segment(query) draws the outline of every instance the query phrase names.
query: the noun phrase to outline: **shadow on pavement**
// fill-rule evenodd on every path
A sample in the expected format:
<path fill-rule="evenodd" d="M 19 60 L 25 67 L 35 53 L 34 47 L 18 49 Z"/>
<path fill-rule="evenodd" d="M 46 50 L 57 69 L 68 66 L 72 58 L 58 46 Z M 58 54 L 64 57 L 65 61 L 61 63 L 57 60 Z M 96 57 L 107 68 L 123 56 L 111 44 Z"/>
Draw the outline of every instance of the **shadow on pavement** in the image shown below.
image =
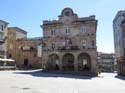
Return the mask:
<path fill-rule="evenodd" d="M 116 76 L 115 77 L 115 78 L 123 80 L 125 80 L 125 77 L 123 76 L 118 75 Z"/>
<path fill-rule="evenodd" d="M 37 77 L 45 77 L 50 78 L 48 77 L 52 78 L 50 77 L 60 78 L 58 77 L 66 78 L 79 79 L 91 79 L 94 77 L 88 76 L 84 76 L 74 75 L 62 74 L 58 74 L 52 73 L 42 72 L 42 70 L 36 70 L 38 71 L 34 70 L 36 71 L 24 71 L 20 72 L 22 71 L 18 72 L 12 72 L 15 74 L 24 74 L 31 75 Z"/>

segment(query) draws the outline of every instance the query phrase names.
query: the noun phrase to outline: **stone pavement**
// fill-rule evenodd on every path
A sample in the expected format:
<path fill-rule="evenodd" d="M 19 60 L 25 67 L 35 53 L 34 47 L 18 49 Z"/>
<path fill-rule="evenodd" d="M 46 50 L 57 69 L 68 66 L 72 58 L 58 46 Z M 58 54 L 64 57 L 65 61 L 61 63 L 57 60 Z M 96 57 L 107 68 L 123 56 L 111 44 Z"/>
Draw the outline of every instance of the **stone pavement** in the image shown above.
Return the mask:
<path fill-rule="evenodd" d="M 44 73 L 40 71 L 42 70 L 34 70 L 24 71 L 20 71 L 16 70 L 18 71 L 0 71 L 0 93 L 110 93 L 125 93 L 125 77 L 116 76 L 118 75 L 115 73 L 103 73 L 98 77 L 77 76 L 72 75 L 54 74 Z"/>

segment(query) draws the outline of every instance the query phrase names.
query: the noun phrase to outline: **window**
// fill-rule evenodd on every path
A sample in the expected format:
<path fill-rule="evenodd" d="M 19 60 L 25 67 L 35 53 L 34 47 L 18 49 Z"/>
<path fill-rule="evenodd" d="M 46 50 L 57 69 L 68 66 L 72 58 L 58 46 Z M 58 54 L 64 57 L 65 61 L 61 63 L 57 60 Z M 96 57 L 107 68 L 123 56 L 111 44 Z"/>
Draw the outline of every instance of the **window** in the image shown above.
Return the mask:
<path fill-rule="evenodd" d="M 95 44 L 93 43 L 95 43 L 93 39 L 92 42 L 92 48 L 94 48 Z"/>
<path fill-rule="evenodd" d="M 35 52 L 34 57 L 37 57 L 37 54 Z"/>
<path fill-rule="evenodd" d="M 13 49 L 13 44 L 10 44 L 10 49 Z"/>
<path fill-rule="evenodd" d="M 64 40 L 62 43 L 63 47 L 67 46 L 66 45 L 66 42 Z"/>
<path fill-rule="evenodd" d="M 3 35 L 1 33 L 0 35 L 0 40 L 4 39 L 3 38 Z"/>
<path fill-rule="evenodd" d="M 55 30 L 53 30 L 55 29 L 51 30 L 51 35 L 55 35 Z"/>
<path fill-rule="evenodd" d="M 87 65 L 87 59 L 83 59 L 83 66 Z"/>
<path fill-rule="evenodd" d="M 81 27 L 81 33 L 85 33 L 87 31 L 87 27 L 83 26 L 85 27 Z"/>
<path fill-rule="evenodd" d="M 12 54 L 8 54 L 8 57 L 11 58 L 12 58 Z"/>
<path fill-rule="evenodd" d="M 0 25 L 0 30 L 3 31 L 4 30 L 4 26 L 2 25 Z"/>
<path fill-rule="evenodd" d="M 56 48 L 55 47 L 55 42 L 52 42 L 52 49 Z"/>
<path fill-rule="evenodd" d="M 82 40 L 81 43 L 81 45 L 84 49 L 86 45 L 86 40 Z"/>
<path fill-rule="evenodd" d="M 70 29 L 68 28 L 67 27 L 65 31 L 67 35 L 68 34 L 70 33 Z"/>

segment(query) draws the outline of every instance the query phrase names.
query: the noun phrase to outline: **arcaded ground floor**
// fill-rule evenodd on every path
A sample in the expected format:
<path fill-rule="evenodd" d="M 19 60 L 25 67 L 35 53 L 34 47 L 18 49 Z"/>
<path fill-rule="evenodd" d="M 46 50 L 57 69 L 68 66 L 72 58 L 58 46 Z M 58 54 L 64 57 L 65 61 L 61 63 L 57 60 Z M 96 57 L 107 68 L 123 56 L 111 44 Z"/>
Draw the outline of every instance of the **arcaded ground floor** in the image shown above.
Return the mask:
<path fill-rule="evenodd" d="M 16 71 L 0 71 L 0 93 L 125 93 L 125 77 L 117 76 L 117 74 L 115 73 L 103 73 L 101 74 L 97 77 L 78 76 L 71 75 L 57 74 L 44 73 L 39 70 L 20 71 L 18 71 L 18 70 Z"/>
<path fill-rule="evenodd" d="M 68 72 L 73 73 L 71 72 L 76 73 L 84 73 L 89 72 L 93 74 L 93 75 L 97 75 L 97 53 L 94 49 L 93 51 L 82 51 L 84 52 L 80 51 L 64 52 L 59 52 L 59 51 L 43 53 L 42 66 L 43 69 L 47 71 L 55 71 L 60 72 L 58 71 L 62 72 L 66 72 L 66 73 Z"/>

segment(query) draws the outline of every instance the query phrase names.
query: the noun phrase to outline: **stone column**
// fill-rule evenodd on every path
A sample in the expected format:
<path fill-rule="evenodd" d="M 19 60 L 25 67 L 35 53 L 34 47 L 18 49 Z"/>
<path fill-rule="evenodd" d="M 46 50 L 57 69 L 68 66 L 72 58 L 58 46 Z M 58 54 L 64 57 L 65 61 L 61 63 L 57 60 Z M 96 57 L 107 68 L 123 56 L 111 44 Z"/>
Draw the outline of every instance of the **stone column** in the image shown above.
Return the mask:
<path fill-rule="evenodd" d="M 62 64 L 62 57 L 60 57 L 59 68 L 60 71 L 63 71 Z"/>
<path fill-rule="evenodd" d="M 97 69 L 97 58 L 95 56 L 91 56 L 91 72 L 96 75 L 98 74 Z"/>
<path fill-rule="evenodd" d="M 48 55 L 46 54 L 45 53 L 42 57 L 42 69 L 46 71 L 48 70 Z"/>
<path fill-rule="evenodd" d="M 75 56 L 74 63 L 74 68 L 75 72 L 78 72 L 78 63 L 77 56 Z"/>

